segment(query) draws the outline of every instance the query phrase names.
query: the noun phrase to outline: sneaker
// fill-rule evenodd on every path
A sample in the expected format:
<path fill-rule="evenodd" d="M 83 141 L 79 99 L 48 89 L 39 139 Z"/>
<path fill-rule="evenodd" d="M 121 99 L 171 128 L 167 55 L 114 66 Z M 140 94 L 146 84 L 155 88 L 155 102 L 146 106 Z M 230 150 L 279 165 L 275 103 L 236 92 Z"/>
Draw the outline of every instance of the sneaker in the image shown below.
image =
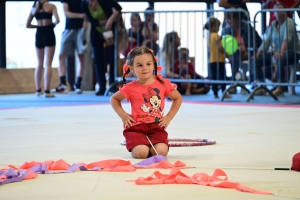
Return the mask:
<path fill-rule="evenodd" d="M 74 89 L 76 94 L 82 94 L 82 92 L 81 88 L 77 88 L 76 85 L 74 85 Z"/>
<path fill-rule="evenodd" d="M 36 92 L 36 96 L 40 96 L 44 94 L 44 92 L 42 91 L 38 92 Z"/>
<path fill-rule="evenodd" d="M 62 93 L 67 93 L 68 91 L 68 87 L 66 85 L 62 84 L 60 84 L 57 88 L 53 89 L 53 92 Z"/>
<path fill-rule="evenodd" d="M 56 96 L 52 93 L 45 93 L 45 97 L 49 98 L 54 97 Z"/>

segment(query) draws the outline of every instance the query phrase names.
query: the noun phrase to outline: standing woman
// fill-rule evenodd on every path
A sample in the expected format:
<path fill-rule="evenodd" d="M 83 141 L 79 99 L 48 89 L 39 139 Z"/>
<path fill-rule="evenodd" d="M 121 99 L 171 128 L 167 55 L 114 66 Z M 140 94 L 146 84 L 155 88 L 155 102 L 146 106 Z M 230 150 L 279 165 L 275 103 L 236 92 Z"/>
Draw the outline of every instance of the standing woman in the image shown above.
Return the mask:
<path fill-rule="evenodd" d="M 38 65 L 35 71 L 34 77 L 35 77 L 36 94 L 39 96 L 43 94 L 41 88 L 41 84 L 42 74 L 44 62 L 44 57 L 46 57 L 46 65 L 44 75 L 44 83 L 45 97 L 55 97 L 50 91 L 50 87 L 52 71 L 52 63 L 55 50 L 56 41 L 54 32 L 54 28 L 59 22 L 59 18 L 56 7 L 55 5 L 51 4 L 46 0 L 36 0 L 34 3 L 29 16 L 27 20 L 26 27 L 29 28 L 37 28 L 36 35 L 36 40 L 35 44 L 38 61 Z M 32 21 L 35 16 L 37 21 L 37 25 L 33 25 Z M 56 17 L 55 18 L 55 22 L 52 21 L 52 16 Z"/>
<path fill-rule="evenodd" d="M 93 52 L 93 57 L 97 81 L 99 85 L 100 89 L 96 93 L 97 96 L 103 96 L 106 90 L 106 78 L 105 74 L 107 71 L 107 64 L 109 63 L 110 67 L 109 72 L 109 84 L 114 83 L 115 73 L 114 65 L 115 47 L 114 43 L 116 36 L 114 33 L 116 24 L 116 22 L 119 18 L 122 8 L 118 3 L 112 0 L 84 0 L 82 6 L 88 20 L 91 24 L 91 33 L 90 39 Z M 112 35 L 109 39 L 106 35 L 108 31 L 112 31 Z"/>

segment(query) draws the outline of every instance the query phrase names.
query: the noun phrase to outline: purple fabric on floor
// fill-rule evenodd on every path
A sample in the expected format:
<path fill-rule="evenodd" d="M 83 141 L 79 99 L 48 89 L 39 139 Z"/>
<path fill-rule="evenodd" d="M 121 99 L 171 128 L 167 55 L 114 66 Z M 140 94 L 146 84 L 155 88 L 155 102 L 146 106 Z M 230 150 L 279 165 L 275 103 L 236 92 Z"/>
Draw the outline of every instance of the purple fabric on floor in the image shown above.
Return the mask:
<path fill-rule="evenodd" d="M 40 164 L 38 164 L 34 166 L 29 169 L 30 170 L 36 173 L 39 172 L 43 171 L 42 170 L 42 165 Z"/>
<path fill-rule="evenodd" d="M 164 156 L 160 155 L 156 155 L 154 156 L 153 156 L 142 161 L 134 165 L 135 166 L 147 166 L 152 164 L 157 163 L 163 160 L 167 160 L 168 159 Z"/>
<path fill-rule="evenodd" d="M 2 181 L 0 181 L 0 185 L 8 184 L 9 183 L 22 181 L 27 175 L 27 171 L 23 170 L 21 170 L 18 172 L 17 172 L 13 169 L 11 168 L 9 169 L 3 173 L 2 172 L 4 171 L 1 171 L 1 175 L 5 175 L 7 178 L 6 180 Z"/>

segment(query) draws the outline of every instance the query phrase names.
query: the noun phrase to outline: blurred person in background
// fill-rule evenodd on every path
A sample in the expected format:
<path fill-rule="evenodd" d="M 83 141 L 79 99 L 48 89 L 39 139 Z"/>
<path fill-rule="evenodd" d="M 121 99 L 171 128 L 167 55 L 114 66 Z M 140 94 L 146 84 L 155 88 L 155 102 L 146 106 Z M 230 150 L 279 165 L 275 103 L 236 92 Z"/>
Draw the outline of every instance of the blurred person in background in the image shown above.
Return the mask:
<path fill-rule="evenodd" d="M 115 52 L 115 37 L 118 37 L 114 33 L 116 23 L 120 18 L 122 7 L 116 2 L 112 0 L 86 0 L 82 2 L 82 7 L 85 13 L 88 20 L 91 24 L 90 40 L 92 48 L 93 54 L 93 58 L 96 76 L 99 87 L 99 89 L 96 93 L 97 96 L 103 96 L 106 90 L 107 81 L 106 79 L 107 65 L 109 62 L 109 84 L 115 83 L 115 68 L 114 64 Z"/>
<path fill-rule="evenodd" d="M 41 83 L 44 63 L 45 60 L 44 81 L 44 87 L 45 97 L 54 97 L 54 93 L 50 93 L 50 88 L 52 72 L 52 64 L 53 58 L 55 51 L 56 40 L 54 32 L 54 28 L 60 21 L 57 11 L 56 5 L 50 3 L 46 0 L 36 0 L 33 5 L 26 23 L 26 28 L 35 28 L 37 29 L 35 37 L 36 54 L 38 59 L 38 65 L 35 71 L 34 75 L 36 91 L 36 95 L 39 96 L 43 94 L 41 87 Z M 32 24 L 33 17 L 37 19 L 37 25 Z M 55 22 L 52 21 L 52 15 L 55 19 Z"/>
<path fill-rule="evenodd" d="M 69 87 L 74 87 L 75 93 L 80 94 L 82 93 L 81 84 L 85 66 L 84 56 L 86 48 L 86 44 L 87 40 L 86 38 L 87 22 L 85 19 L 85 15 L 81 7 L 82 0 L 60 0 L 63 4 L 63 8 L 66 19 L 65 29 L 62 34 L 61 46 L 59 58 L 59 66 L 58 71 L 60 79 L 60 83 L 56 89 L 55 87 L 55 92 L 68 92 L 68 88 L 66 82 L 66 60 L 67 56 L 72 56 L 76 50 L 80 64 L 76 82 L 74 86 Z"/>

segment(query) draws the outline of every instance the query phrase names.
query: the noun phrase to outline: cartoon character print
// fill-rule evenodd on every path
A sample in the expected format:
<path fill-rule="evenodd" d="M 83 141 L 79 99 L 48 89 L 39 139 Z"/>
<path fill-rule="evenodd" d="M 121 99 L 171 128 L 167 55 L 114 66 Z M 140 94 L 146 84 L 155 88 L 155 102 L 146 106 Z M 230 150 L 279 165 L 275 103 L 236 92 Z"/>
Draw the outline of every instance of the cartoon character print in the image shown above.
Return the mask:
<path fill-rule="evenodd" d="M 148 93 L 143 93 L 142 95 L 144 99 L 144 102 L 148 104 L 149 102 L 150 106 L 149 107 L 145 106 L 147 105 L 143 103 L 141 107 L 144 112 L 148 113 L 148 117 L 152 117 L 154 118 L 154 122 L 159 122 L 159 119 L 163 117 L 163 110 L 160 108 L 161 102 L 162 101 L 160 95 L 159 97 L 160 91 L 158 88 L 147 87 Z"/>

